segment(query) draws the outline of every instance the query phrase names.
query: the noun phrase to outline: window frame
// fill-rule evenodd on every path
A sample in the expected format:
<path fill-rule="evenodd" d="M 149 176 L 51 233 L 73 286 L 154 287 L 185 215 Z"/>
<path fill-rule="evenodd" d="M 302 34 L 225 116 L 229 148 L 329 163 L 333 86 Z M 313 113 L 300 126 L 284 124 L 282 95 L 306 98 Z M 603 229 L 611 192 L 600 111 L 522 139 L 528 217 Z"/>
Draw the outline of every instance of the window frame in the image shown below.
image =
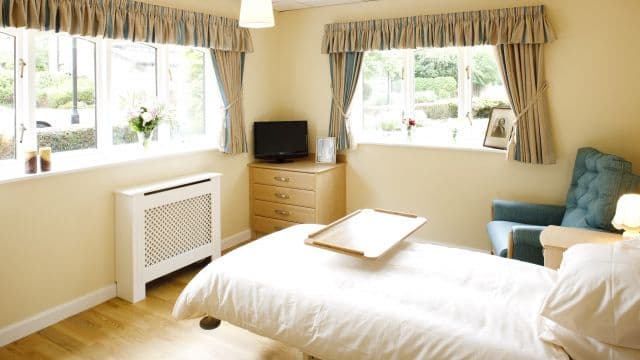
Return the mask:
<path fill-rule="evenodd" d="M 14 68 L 14 105 L 15 111 L 14 122 L 15 158 L 0 160 L 0 169 L 17 169 L 26 149 L 38 149 L 37 126 L 35 117 L 37 92 L 36 84 L 35 41 L 36 35 L 44 33 L 38 30 L 5 28 L 0 31 L 15 38 Z M 79 36 L 73 36 L 94 43 L 95 69 L 95 88 L 96 148 L 83 149 L 56 153 L 55 157 L 65 161 L 75 158 L 82 159 L 99 154 L 107 155 L 112 152 L 125 153 L 140 148 L 135 144 L 125 144 L 113 145 L 113 111 L 111 106 L 113 91 L 111 84 L 111 77 L 113 70 L 111 58 L 113 43 L 117 40 Z M 220 132 L 215 130 L 217 125 L 222 125 L 222 116 L 214 111 L 216 100 L 208 100 L 208 96 L 214 96 L 218 87 L 213 68 L 213 64 L 206 48 L 187 47 L 203 53 L 204 76 L 203 113 L 205 121 L 204 134 L 190 137 L 177 142 L 171 139 L 168 123 L 161 123 L 158 129 L 158 142 L 164 145 L 174 145 L 179 150 L 186 142 L 190 148 L 214 149 L 218 147 Z M 169 69 L 169 47 L 178 45 L 166 45 L 147 43 L 140 43 L 156 49 L 156 102 L 165 104 L 168 99 Z M 23 77 L 20 78 L 20 59 L 26 62 Z M 20 142 L 21 132 L 20 125 L 25 125 L 24 142 Z M 134 154 L 131 158 L 138 158 L 140 154 Z M 223 104 L 221 98 L 218 103 Z"/>
<path fill-rule="evenodd" d="M 359 120 L 352 126 L 359 138 L 359 142 L 363 143 L 397 145 L 411 145 L 425 147 L 463 148 L 493 151 L 480 145 L 457 144 L 452 142 L 445 143 L 421 142 L 412 143 L 395 139 L 383 139 L 372 131 L 365 130 L 366 118 L 366 106 L 364 100 L 364 86 L 365 82 L 364 73 L 365 66 L 362 66 L 359 81 L 357 86 L 355 99 L 350 109 L 352 117 Z M 458 60 L 458 94 L 457 98 L 458 112 L 457 120 L 471 123 L 474 119 L 473 114 L 473 79 L 474 73 L 473 60 L 475 45 L 466 47 L 453 47 L 457 50 Z M 415 79 L 415 60 L 417 51 L 428 50 L 432 48 L 422 48 L 418 49 L 395 49 L 404 53 L 404 59 L 402 73 L 402 79 L 405 97 L 403 114 L 405 118 L 415 119 L 416 98 Z M 375 52 L 387 52 L 385 50 Z"/>

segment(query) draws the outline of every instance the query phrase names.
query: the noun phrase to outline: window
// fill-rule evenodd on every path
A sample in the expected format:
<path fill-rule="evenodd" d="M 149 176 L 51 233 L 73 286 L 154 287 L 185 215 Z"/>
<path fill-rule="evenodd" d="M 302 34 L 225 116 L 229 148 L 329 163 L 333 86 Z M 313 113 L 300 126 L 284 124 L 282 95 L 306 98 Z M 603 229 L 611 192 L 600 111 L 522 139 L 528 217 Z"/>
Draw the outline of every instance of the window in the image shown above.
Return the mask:
<path fill-rule="evenodd" d="M 15 36 L 0 32 L 0 160 L 11 159 L 15 157 L 16 143 L 16 123 L 15 98 L 15 76 L 16 78 L 15 65 L 16 58 L 15 49 Z"/>
<path fill-rule="evenodd" d="M 92 148 L 96 148 L 97 144 L 96 127 L 96 104 L 95 43 L 89 40 L 65 35 L 57 35 L 50 33 L 36 33 L 34 37 L 35 67 L 35 115 L 38 146 L 50 146 L 54 152 L 77 150 Z"/>
<path fill-rule="evenodd" d="M 195 49 L 174 46 L 169 48 L 169 91 L 167 104 L 170 121 L 170 135 L 172 139 L 181 139 L 205 134 L 206 127 L 205 116 L 205 52 Z"/>
<path fill-rule="evenodd" d="M 157 51 L 155 47 L 149 45 L 127 42 L 113 42 L 111 49 L 111 90 L 113 95 L 111 98 L 113 111 L 112 116 L 113 145 L 137 142 L 137 135 L 129 129 L 127 116 L 128 112 L 141 105 L 149 106 L 157 103 Z"/>
<path fill-rule="evenodd" d="M 458 48 L 430 48 L 410 50 L 373 51 L 365 54 L 361 85 L 361 104 L 354 102 L 354 113 L 362 112 L 356 115 L 362 119 L 361 133 L 366 141 L 407 142 L 408 138 L 403 118 L 412 118 L 416 120 L 416 128 L 412 131 L 411 142 L 419 144 L 449 146 L 481 147 L 491 108 L 498 106 L 509 106 L 506 91 L 503 85 L 492 47 L 481 46 Z"/>
<path fill-rule="evenodd" d="M 20 157 L 25 150 L 48 146 L 55 152 L 122 149 L 138 141 L 137 136 L 128 127 L 128 113 L 140 106 L 161 106 L 166 119 L 153 136 L 162 144 L 185 143 L 207 146 L 216 146 L 223 113 L 218 110 L 222 103 L 210 58 L 204 49 L 169 45 L 149 44 L 91 38 L 21 29 L 3 29 L 0 33 L 0 160 L 5 164 Z"/>

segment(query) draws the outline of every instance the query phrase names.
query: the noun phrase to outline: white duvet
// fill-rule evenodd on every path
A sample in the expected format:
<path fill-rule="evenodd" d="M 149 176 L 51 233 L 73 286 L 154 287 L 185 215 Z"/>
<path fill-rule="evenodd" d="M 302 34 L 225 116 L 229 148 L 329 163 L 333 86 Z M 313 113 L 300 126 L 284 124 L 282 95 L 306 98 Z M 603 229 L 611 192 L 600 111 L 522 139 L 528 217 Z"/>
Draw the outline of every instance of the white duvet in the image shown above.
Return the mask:
<path fill-rule="evenodd" d="M 538 339 L 539 325 L 538 314 L 545 297 L 555 280 L 555 272 L 542 267 L 464 250 L 406 242 L 379 261 L 364 260 L 304 245 L 306 235 L 319 229 L 320 225 L 299 225 L 268 236 L 240 248 L 211 263 L 190 282 L 177 300 L 172 314 L 179 319 L 198 317 L 206 314 L 292 346 L 323 359 L 568 359 L 567 355 L 559 348 Z"/>

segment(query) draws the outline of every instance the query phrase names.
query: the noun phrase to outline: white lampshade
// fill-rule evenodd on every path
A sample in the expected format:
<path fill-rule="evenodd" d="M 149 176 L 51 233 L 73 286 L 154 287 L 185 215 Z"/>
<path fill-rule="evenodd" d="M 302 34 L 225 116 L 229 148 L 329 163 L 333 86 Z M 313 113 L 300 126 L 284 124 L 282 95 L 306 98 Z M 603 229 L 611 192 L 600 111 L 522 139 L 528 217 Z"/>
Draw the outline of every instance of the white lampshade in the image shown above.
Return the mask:
<path fill-rule="evenodd" d="M 271 0 L 242 0 L 240 14 L 239 23 L 240 27 L 251 28 L 266 28 L 275 26 L 272 3 Z"/>
<path fill-rule="evenodd" d="M 640 235 L 640 194 L 625 194 L 620 198 L 618 202 L 615 216 L 612 222 L 615 228 L 622 230 L 626 230 L 624 236 L 627 237 L 634 237 Z"/>

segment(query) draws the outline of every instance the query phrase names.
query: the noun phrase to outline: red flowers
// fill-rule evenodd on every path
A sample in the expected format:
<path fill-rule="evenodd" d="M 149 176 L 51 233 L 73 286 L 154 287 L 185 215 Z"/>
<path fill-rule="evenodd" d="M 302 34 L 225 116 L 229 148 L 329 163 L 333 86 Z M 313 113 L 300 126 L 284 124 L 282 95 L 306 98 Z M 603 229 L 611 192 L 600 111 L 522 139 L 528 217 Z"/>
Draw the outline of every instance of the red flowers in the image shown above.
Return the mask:
<path fill-rule="evenodd" d="M 415 127 L 416 125 L 416 120 L 411 118 L 405 118 L 404 120 L 403 118 L 403 122 L 408 128 L 412 127 Z"/>

